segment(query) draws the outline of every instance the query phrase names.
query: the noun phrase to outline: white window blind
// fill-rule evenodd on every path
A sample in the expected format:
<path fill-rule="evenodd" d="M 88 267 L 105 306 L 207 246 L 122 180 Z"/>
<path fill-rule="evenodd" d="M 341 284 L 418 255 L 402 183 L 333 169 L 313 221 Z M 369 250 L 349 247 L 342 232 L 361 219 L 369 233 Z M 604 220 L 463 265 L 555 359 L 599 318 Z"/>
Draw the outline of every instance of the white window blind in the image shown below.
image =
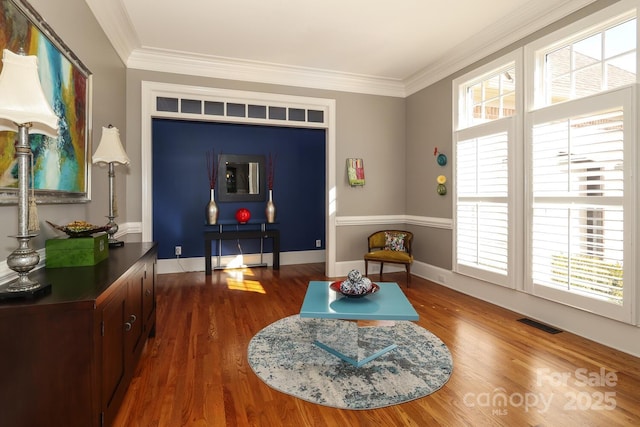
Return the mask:
<path fill-rule="evenodd" d="M 457 160 L 456 173 L 456 271 L 508 286 L 509 246 L 509 146 L 510 133 L 507 128 L 513 119 L 504 119 L 491 125 L 466 130 L 457 134 L 461 138 L 456 145 Z"/>
<path fill-rule="evenodd" d="M 623 211 L 624 181 L 623 171 L 624 159 L 624 111 L 620 108 L 613 110 L 560 119 L 533 126 L 532 155 L 533 217 L 532 222 L 532 270 L 534 283 L 597 298 L 618 304 L 622 304 L 623 286 L 624 224 Z"/>

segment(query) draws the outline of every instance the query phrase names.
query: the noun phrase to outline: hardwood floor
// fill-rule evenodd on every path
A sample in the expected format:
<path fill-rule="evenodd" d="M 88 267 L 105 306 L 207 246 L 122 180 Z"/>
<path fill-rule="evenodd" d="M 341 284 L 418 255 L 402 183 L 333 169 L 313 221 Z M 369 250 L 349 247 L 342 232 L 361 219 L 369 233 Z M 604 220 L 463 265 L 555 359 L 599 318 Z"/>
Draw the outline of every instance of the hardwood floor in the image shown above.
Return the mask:
<path fill-rule="evenodd" d="M 623 426 L 640 425 L 640 359 L 568 333 L 550 334 L 517 321 L 522 316 L 413 276 L 410 289 L 405 287 L 404 272 L 385 274 L 385 281 L 398 281 L 420 316 L 418 324 L 434 333 L 444 341 L 453 355 L 454 369 L 450 380 L 442 389 L 424 398 L 387 408 L 362 411 L 341 410 L 312 404 L 271 389 L 254 375 L 247 362 L 246 352 L 249 341 L 260 329 L 281 318 L 298 313 L 309 280 L 325 280 L 323 264 L 283 266 L 279 271 L 261 268 L 232 271 L 216 271 L 208 277 L 202 272 L 159 275 L 157 287 L 157 334 L 148 343 L 119 413 L 116 426 L 363 426 Z"/>

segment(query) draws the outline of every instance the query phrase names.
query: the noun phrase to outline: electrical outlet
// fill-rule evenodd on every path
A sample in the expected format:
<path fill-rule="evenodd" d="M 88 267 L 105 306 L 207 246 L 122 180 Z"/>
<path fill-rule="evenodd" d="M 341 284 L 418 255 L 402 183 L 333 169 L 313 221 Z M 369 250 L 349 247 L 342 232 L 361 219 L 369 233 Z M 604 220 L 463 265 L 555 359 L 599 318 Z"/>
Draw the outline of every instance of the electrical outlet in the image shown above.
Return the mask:
<path fill-rule="evenodd" d="M 175 255 L 178 256 L 182 255 L 182 247 L 180 246 L 175 246 Z"/>
<path fill-rule="evenodd" d="M 322 244 L 321 240 L 319 239 L 318 238 L 315 242 L 315 246 L 316 248 L 320 248 Z"/>

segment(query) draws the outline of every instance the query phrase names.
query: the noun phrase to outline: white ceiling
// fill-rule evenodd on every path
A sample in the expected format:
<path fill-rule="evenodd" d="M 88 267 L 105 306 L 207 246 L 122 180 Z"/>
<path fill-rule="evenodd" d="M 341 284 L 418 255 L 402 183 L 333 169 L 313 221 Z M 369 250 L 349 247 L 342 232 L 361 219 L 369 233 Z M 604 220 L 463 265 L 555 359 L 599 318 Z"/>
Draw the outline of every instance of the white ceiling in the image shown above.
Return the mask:
<path fill-rule="evenodd" d="M 406 96 L 472 62 L 590 3 L 595 0 L 396 0 L 392 2 L 378 0 L 85 0 L 125 64 L 130 68 L 256 81 L 397 96 Z"/>

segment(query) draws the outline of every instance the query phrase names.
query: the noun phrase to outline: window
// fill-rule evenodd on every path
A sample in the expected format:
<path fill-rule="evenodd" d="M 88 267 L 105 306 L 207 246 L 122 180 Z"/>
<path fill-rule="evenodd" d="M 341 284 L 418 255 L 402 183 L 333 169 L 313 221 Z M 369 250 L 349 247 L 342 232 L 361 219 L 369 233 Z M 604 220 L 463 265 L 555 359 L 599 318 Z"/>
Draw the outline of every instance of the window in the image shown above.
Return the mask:
<path fill-rule="evenodd" d="M 525 46 L 523 62 L 519 60 L 519 50 L 454 80 L 455 211 L 454 271 L 497 284 L 516 288 L 535 295 L 630 323 L 638 323 L 633 317 L 635 290 L 637 233 L 636 202 L 638 198 L 636 141 L 637 113 L 634 106 L 637 88 L 636 63 L 637 20 L 629 2 L 622 2 Z"/>
<path fill-rule="evenodd" d="M 506 286 L 514 286 L 509 266 L 512 261 L 513 254 L 510 250 L 513 244 L 510 223 L 515 211 L 510 193 L 512 185 L 512 161 L 515 157 L 516 141 L 515 127 L 517 111 L 516 84 L 518 77 L 519 51 L 496 61 L 477 71 L 454 82 L 460 105 L 458 116 L 459 129 L 454 134 L 455 144 L 456 174 L 455 250 L 456 254 L 455 271 Z"/>
<path fill-rule="evenodd" d="M 633 109 L 636 75 L 636 11 L 628 12 L 616 9 L 624 6 L 623 2 L 615 8 L 606 9 L 586 26 L 580 22 L 534 43 L 528 47 L 532 60 L 534 84 L 542 90 L 532 91 L 534 108 L 526 116 L 525 134 L 529 136 L 525 148 L 529 185 L 526 189 L 529 233 L 526 237 L 525 281 L 527 290 L 537 295 L 633 324 L 636 320 L 632 318 L 633 292 L 629 288 L 635 285 L 634 239 L 631 231 L 636 228 L 634 199 L 637 187 L 631 171 L 636 170 L 635 144 L 636 114 Z"/>
<path fill-rule="evenodd" d="M 579 32 L 574 36 L 570 36 L 551 43 L 536 53 L 537 70 L 537 84 L 541 91 L 535 95 L 535 105 L 539 107 L 551 105 L 569 100 L 576 99 L 631 84 L 636 82 L 636 20 L 634 11 L 633 15 L 626 14 L 617 18 L 613 22 L 606 22 L 593 27 L 587 32 Z"/>
<path fill-rule="evenodd" d="M 514 115 L 515 111 L 515 70 L 511 64 L 504 69 L 497 72 L 475 83 L 465 85 L 464 92 L 468 98 L 467 102 L 468 108 L 466 109 L 468 116 L 466 120 L 469 125 L 474 125 Z"/>

